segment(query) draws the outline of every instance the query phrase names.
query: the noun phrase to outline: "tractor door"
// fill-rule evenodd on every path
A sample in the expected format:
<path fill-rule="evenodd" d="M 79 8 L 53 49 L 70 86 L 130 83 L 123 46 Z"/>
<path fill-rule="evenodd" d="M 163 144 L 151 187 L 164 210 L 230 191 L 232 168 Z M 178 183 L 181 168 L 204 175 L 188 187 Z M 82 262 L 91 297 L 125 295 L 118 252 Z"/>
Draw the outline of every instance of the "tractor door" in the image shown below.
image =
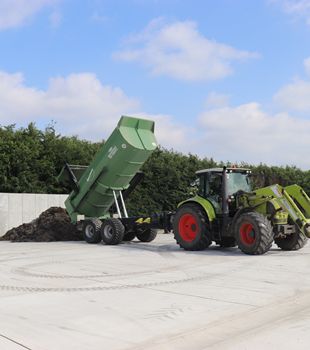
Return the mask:
<path fill-rule="evenodd" d="M 198 194 L 202 197 L 210 201 L 210 202 L 213 206 L 217 214 L 221 214 L 222 210 L 221 208 L 222 208 L 221 202 L 222 200 L 221 196 L 222 186 L 222 173 L 212 172 L 208 172 L 200 175 L 199 180 L 199 190 Z"/>

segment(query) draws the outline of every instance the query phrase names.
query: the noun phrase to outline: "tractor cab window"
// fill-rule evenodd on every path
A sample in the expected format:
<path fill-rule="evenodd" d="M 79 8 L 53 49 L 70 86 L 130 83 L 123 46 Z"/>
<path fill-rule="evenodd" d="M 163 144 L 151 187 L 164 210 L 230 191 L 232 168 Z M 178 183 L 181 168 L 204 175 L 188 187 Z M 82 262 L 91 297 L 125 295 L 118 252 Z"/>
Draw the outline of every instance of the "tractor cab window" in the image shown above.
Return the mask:
<path fill-rule="evenodd" d="M 209 197 L 217 198 L 221 195 L 222 185 L 222 174 L 220 173 L 209 173 L 208 176 L 206 187 L 206 196 Z"/>
<path fill-rule="evenodd" d="M 252 187 L 250 178 L 248 174 L 235 172 L 236 173 L 231 173 L 227 174 L 228 191 L 228 195 L 232 195 L 241 190 L 241 191 L 250 192 L 252 191 Z"/>
<path fill-rule="evenodd" d="M 216 212 L 220 212 L 221 210 L 221 204 L 222 182 L 222 173 L 218 173 L 214 172 L 214 173 L 209 172 L 211 173 L 206 173 L 201 176 L 200 175 L 199 190 L 199 195 L 209 200 L 215 208 Z"/>
<path fill-rule="evenodd" d="M 198 193 L 201 197 L 205 197 L 205 174 L 204 174 L 200 176 L 199 177 L 196 181 L 196 185 L 198 188 Z"/>

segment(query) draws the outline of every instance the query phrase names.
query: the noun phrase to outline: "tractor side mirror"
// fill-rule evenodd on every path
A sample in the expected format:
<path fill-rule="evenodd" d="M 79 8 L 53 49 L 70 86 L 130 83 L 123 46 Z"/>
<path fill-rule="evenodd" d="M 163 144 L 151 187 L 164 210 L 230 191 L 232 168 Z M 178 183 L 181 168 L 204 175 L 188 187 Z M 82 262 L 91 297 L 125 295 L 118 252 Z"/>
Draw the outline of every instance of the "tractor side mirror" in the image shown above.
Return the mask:
<path fill-rule="evenodd" d="M 199 179 L 198 178 L 196 179 L 190 183 L 190 187 L 194 188 L 198 188 L 199 186 Z"/>
<path fill-rule="evenodd" d="M 197 195 L 199 187 L 199 180 L 198 178 L 196 179 L 192 182 L 190 184 L 189 195 L 193 196 Z"/>

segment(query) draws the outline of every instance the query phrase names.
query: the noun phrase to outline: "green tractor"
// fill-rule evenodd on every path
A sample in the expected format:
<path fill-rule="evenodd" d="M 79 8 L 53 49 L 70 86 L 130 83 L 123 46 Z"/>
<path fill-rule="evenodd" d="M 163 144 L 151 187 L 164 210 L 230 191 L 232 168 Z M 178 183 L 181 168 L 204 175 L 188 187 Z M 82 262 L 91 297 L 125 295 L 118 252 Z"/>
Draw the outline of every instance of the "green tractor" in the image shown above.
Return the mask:
<path fill-rule="evenodd" d="M 213 242 L 223 247 L 233 247 L 237 245 L 242 252 L 253 255 L 264 254 L 269 250 L 274 242 L 283 250 L 298 250 L 305 245 L 310 234 L 310 199 L 300 186 L 294 185 L 283 187 L 277 184 L 270 186 L 253 190 L 251 178 L 251 170 L 240 168 L 229 168 L 224 167 L 198 171 L 196 185 L 198 189 L 197 195 L 179 204 L 173 220 L 173 231 L 177 243 L 186 250 L 202 250 L 208 247 Z"/>

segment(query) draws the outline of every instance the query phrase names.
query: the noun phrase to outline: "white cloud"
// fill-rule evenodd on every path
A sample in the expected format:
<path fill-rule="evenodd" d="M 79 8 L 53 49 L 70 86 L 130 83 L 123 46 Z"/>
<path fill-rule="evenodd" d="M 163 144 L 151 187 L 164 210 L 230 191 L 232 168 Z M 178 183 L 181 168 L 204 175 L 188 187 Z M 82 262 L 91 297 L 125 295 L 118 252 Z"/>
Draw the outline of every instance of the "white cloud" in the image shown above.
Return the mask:
<path fill-rule="evenodd" d="M 115 125 L 121 114 L 131 113 L 139 109 L 139 102 L 134 99 L 128 97 L 120 88 L 104 85 L 97 79 L 95 75 L 88 73 L 76 74 L 72 74 L 66 77 L 59 77 L 50 79 L 47 90 L 40 90 L 27 86 L 24 81 L 22 74 L 9 74 L 4 72 L 0 72 L 0 124 L 4 125 L 12 123 L 23 124 L 31 121 L 42 122 L 48 122 L 52 120 L 57 121 L 57 127 L 68 134 L 77 134 L 88 139 L 97 140 L 106 135 L 106 130 L 111 130 Z"/>
<path fill-rule="evenodd" d="M 52 5 L 62 0 L 0 0 L 0 30 L 17 27 L 22 25 L 46 6 Z"/>
<path fill-rule="evenodd" d="M 310 81 L 299 80 L 295 80 L 295 81 L 282 87 L 274 96 L 274 101 L 280 106 L 288 110 L 300 112 L 310 112 Z"/>
<path fill-rule="evenodd" d="M 300 18 L 305 19 L 307 24 L 310 25 L 310 0 L 268 0 L 272 3 L 275 3 L 280 5 L 282 7 L 283 11 L 295 17 L 296 18 Z"/>
<path fill-rule="evenodd" d="M 287 84 L 280 88 L 278 92 L 274 95 L 274 99 L 275 103 L 283 109 L 303 113 L 310 113 L 310 77 L 310 56 L 303 61 L 305 71 L 308 76 L 304 79 L 299 78 L 295 78 L 292 82 Z"/>
<path fill-rule="evenodd" d="M 155 133 L 158 143 L 168 149 L 172 149 L 176 151 L 181 152 L 187 153 L 191 152 L 195 153 L 198 148 L 197 137 L 197 130 L 195 126 L 191 120 L 188 124 L 177 122 L 173 116 L 161 114 L 140 113 L 136 113 L 135 116 L 149 119 L 155 121 Z"/>
<path fill-rule="evenodd" d="M 21 73 L 9 74 L 5 72 L 0 72 L 0 125 L 6 125 L 11 124 L 24 125 L 32 121 L 45 125 L 52 120 L 56 121 L 56 128 L 61 134 L 76 135 L 89 140 L 100 140 L 108 136 L 116 125 L 121 115 L 130 115 L 155 120 L 156 124 L 156 135 L 160 144 L 168 148 L 172 148 L 186 152 L 191 150 L 191 142 L 183 143 L 191 129 L 174 121 L 173 117 L 166 115 L 144 113 L 138 100 L 129 97 L 119 88 L 102 84 L 94 74 L 87 73 L 73 74 L 66 77 L 58 77 L 50 79 L 47 90 L 40 90 L 27 86 Z"/>
<path fill-rule="evenodd" d="M 310 142 L 310 120 L 299 119 L 291 116 L 286 113 L 272 114 L 264 112 L 259 104 L 255 103 L 249 103 L 234 107 L 227 107 L 208 110 L 201 114 L 200 118 L 201 132 L 202 133 L 201 144 L 203 145 L 205 154 L 212 156 L 219 160 L 239 161 L 244 161 L 252 164 L 261 162 L 265 163 L 281 165 L 291 164 L 297 165 L 306 169 L 310 169 L 310 160 L 309 156 Z"/>
<path fill-rule="evenodd" d="M 207 108 L 222 107 L 227 106 L 229 103 L 230 96 L 225 94 L 221 94 L 214 92 L 212 92 L 208 94 L 205 104 Z"/>
<path fill-rule="evenodd" d="M 23 118 L 27 118 L 36 110 L 35 116 L 37 116 L 39 107 L 44 96 L 43 92 L 30 87 L 24 87 L 23 77 L 21 73 L 13 74 L 9 74 L 4 72 L 0 72 L 0 123 L 3 124 L 13 123 L 22 121 Z"/>
<path fill-rule="evenodd" d="M 138 62 L 146 66 L 153 75 L 165 75 L 176 79 L 192 81 L 204 81 L 220 79 L 233 73 L 232 62 L 240 61 L 259 56 L 255 53 L 238 50 L 229 45 L 223 44 L 207 38 L 200 33 L 195 22 L 187 21 L 177 21 L 169 24 L 165 24 L 162 19 L 155 19 L 141 33 L 131 36 L 127 41 L 127 47 L 120 51 L 114 54 L 115 59 L 131 62 Z"/>

